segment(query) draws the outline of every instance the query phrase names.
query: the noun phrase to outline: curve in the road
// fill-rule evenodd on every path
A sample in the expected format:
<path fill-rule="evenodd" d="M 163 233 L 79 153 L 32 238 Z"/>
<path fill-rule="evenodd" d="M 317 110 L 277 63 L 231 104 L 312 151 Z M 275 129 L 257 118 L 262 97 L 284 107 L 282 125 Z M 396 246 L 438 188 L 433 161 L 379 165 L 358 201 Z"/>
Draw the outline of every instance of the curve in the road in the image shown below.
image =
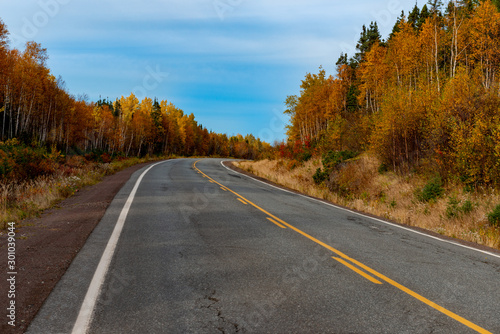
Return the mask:
<path fill-rule="evenodd" d="M 244 203 L 251 205 L 265 214 L 269 216 L 268 218 L 271 222 L 280 224 L 291 229 L 336 254 L 342 258 L 332 257 L 336 260 L 362 276 L 376 284 L 383 284 L 366 273 L 352 265 L 352 263 L 382 280 L 424 303 L 451 318 L 476 331 L 483 334 L 491 333 L 491 332 L 454 313 L 406 287 L 398 283 L 384 275 L 358 261 L 348 256 L 342 252 L 308 234 L 277 217 L 231 189 L 215 180 L 196 167 L 198 160 L 193 165 L 194 169 L 201 174 L 211 182 L 216 184 L 225 190 L 230 192 L 237 196 L 238 199 Z"/>

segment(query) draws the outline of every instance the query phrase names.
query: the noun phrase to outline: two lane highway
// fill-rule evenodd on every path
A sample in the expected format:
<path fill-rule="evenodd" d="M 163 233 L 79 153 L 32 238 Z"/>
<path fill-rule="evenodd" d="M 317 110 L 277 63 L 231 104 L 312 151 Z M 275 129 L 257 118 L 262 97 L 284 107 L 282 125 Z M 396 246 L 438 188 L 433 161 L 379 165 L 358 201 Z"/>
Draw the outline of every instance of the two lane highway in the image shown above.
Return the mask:
<path fill-rule="evenodd" d="M 30 328 L 31 333 L 231 333 L 241 332 L 272 333 L 447 333 L 500 332 L 500 296 L 500 257 L 496 254 L 465 248 L 269 186 L 223 167 L 220 159 L 179 159 L 157 164 L 144 174 L 138 173 L 117 197 L 91 238 L 49 298 Z M 138 184 L 109 262 L 103 273 L 104 282 L 97 282 L 96 303 L 89 303 L 87 297 L 92 278 L 117 221 L 136 184 Z M 80 321 L 85 314 L 91 314 L 87 321 Z"/>

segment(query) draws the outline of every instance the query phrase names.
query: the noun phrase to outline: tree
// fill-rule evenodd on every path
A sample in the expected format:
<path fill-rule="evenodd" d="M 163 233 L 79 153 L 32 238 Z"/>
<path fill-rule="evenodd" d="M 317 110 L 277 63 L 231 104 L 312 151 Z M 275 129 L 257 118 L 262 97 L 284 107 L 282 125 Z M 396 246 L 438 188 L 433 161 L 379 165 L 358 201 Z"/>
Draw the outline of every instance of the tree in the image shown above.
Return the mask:
<path fill-rule="evenodd" d="M 408 16 L 408 21 L 412 27 L 416 30 L 419 30 L 420 16 L 420 10 L 417 5 L 416 3 L 413 9 Z"/>
<path fill-rule="evenodd" d="M 471 20 L 471 37 L 473 49 L 472 55 L 476 68 L 482 73 L 482 84 L 487 89 L 492 86 L 498 67 L 500 59 L 500 46 L 498 42 L 500 38 L 500 13 L 494 8 L 493 4 L 490 0 L 486 0 L 479 5 L 476 9 L 473 17 Z"/>
<path fill-rule="evenodd" d="M 381 46 L 377 43 L 375 43 L 369 52 L 365 56 L 365 61 L 360 66 L 358 73 L 359 81 L 361 82 L 360 89 L 361 93 L 359 97 L 359 101 L 360 105 L 364 105 L 366 112 L 373 113 L 380 111 L 380 105 L 384 92 L 385 84 L 388 78 L 389 69 L 386 62 L 386 48 Z"/>
<path fill-rule="evenodd" d="M 381 36 L 376 22 L 371 22 L 368 30 L 365 25 L 363 25 L 361 34 L 358 42 L 356 48 L 359 52 L 355 54 L 355 59 L 357 63 L 361 63 L 364 59 L 364 55 L 368 52 L 374 43 L 380 43 L 381 39 Z"/>

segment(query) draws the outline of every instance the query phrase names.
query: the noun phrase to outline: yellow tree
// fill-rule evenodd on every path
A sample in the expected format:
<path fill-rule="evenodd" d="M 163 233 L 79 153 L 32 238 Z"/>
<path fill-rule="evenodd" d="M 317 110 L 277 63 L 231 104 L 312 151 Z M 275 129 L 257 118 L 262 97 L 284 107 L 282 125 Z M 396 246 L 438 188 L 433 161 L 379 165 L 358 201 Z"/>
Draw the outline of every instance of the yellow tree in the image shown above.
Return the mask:
<path fill-rule="evenodd" d="M 488 89 L 493 83 L 498 68 L 500 57 L 500 45 L 498 41 L 500 40 L 500 14 L 490 0 L 485 0 L 477 7 L 471 20 L 471 37 L 473 45 L 473 50 L 472 55 L 476 65 L 483 75 L 482 82 L 483 86 Z"/>
<path fill-rule="evenodd" d="M 389 69 L 386 62 L 386 48 L 381 46 L 377 41 L 365 55 L 365 61 L 360 64 L 357 74 L 358 78 L 361 83 L 360 88 L 359 104 L 365 106 L 365 110 L 370 113 L 378 112 L 380 110 L 380 106 L 384 92 L 384 89 L 388 80 Z"/>
<path fill-rule="evenodd" d="M 328 103 L 334 80 L 331 76 L 327 78 L 325 70 L 320 67 L 319 74 L 307 74 L 301 85 L 301 92 L 300 97 L 290 96 L 286 102 L 288 109 L 285 113 L 289 114 L 291 118 L 291 124 L 289 127 L 289 135 L 295 140 L 299 140 L 303 142 L 307 140 L 318 140 L 327 127 L 328 121 Z"/>
<path fill-rule="evenodd" d="M 397 85 L 402 86 L 406 86 L 409 90 L 414 89 L 417 85 L 417 81 L 420 65 L 420 42 L 418 38 L 417 33 L 410 24 L 404 19 L 402 19 L 399 24 L 399 31 L 395 32 L 389 43 L 389 48 L 387 60 L 395 79 Z"/>

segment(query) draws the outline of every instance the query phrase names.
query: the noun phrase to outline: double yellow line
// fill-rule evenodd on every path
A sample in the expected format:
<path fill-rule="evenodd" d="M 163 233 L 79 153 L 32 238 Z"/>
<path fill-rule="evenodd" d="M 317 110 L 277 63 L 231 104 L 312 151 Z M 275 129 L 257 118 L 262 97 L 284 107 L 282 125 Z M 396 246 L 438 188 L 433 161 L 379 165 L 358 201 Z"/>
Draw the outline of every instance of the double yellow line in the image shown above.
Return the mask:
<path fill-rule="evenodd" d="M 289 224 L 237 193 L 213 179 L 196 167 L 196 163 L 201 160 L 195 162 L 193 166 L 196 171 L 201 174 L 211 182 L 220 186 L 224 191 L 228 191 L 236 195 L 238 200 L 254 207 L 268 216 L 267 219 L 282 228 L 289 228 L 318 244 L 336 254 L 339 257 L 331 257 L 334 259 L 375 284 L 381 284 L 383 283 L 373 277 L 374 276 L 406 293 L 433 308 L 479 333 L 487 334 L 492 334 L 492 333 L 456 314 L 400 284 L 358 261 L 350 257 L 338 250 Z M 359 268 L 365 269 L 363 271 L 359 269 Z M 372 277 L 367 272 L 373 275 Z"/>

